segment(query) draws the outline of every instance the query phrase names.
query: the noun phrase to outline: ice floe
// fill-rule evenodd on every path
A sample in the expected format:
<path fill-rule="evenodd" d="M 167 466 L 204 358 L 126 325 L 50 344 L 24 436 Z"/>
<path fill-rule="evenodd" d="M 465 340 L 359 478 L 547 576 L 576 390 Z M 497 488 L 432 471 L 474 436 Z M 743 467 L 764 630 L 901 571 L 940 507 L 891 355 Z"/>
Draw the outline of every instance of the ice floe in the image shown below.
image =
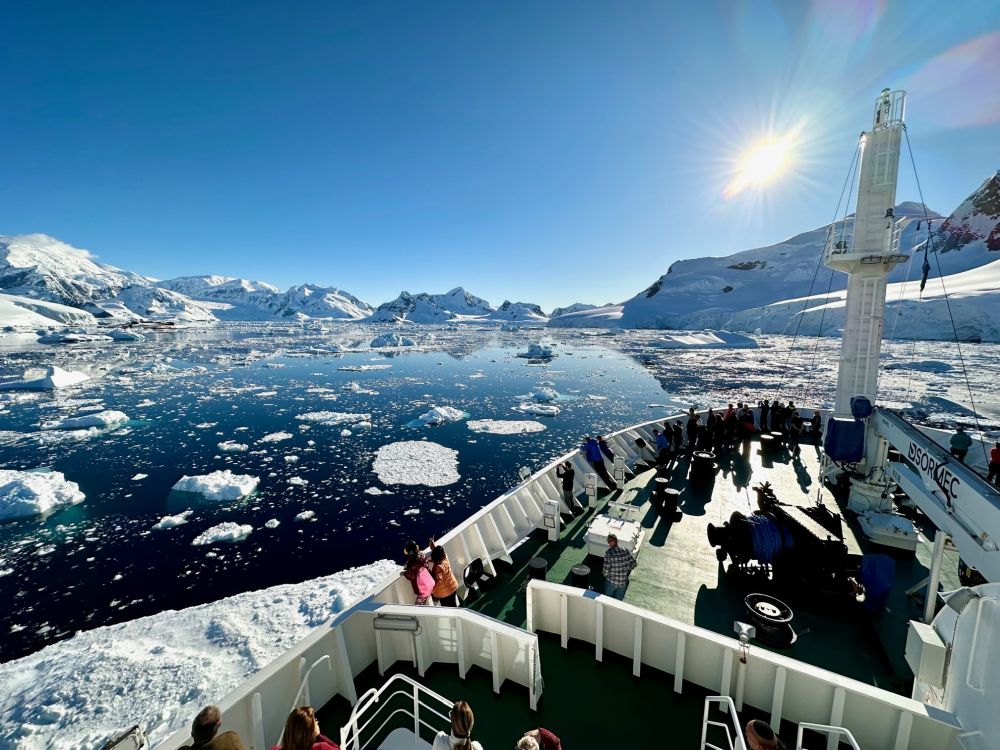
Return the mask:
<path fill-rule="evenodd" d="M 238 524 L 231 521 L 227 521 L 215 525 L 201 533 L 192 541 L 192 545 L 198 546 L 219 543 L 234 543 L 244 541 L 253 531 L 253 526 L 248 524 Z"/>
<path fill-rule="evenodd" d="M 457 482 L 460 477 L 458 470 L 458 453 L 454 450 L 430 441 L 402 441 L 380 446 L 373 463 L 373 469 L 382 483 L 389 485 L 396 484 L 413 485 L 444 486 Z"/>
<path fill-rule="evenodd" d="M 559 414 L 561 408 L 553 405 L 534 402 L 524 402 L 512 408 L 523 413 L 533 414 L 541 416 L 555 416 Z"/>
<path fill-rule="evenodd" d="M 503 420 L 484 419 L 480 420 L 471 420 L 467 422 L 468 429 L 474 432 L 504 435 L 522 434 L 540 432 L 547 429 L 545 424 L 532 420 Z"/>
<path fill-rule="evenodd" d="M 291 439 L 294 437 L 293 433 L 282 431 L 267 434 L 256 442 L 261 443 L 276 443 Z"/>
<path fill-rule="evenodd" d="M 299 513 L 295 516 L 294 521 L 307 521 L 312 519 L 316 516 L 315 511 L 310 510 L 306 510 Z"/>
<path fill-rule="evenodd" d="M 217 449 L 222 452 L 236 453 L 241 452 L 246 452 L 249 448 L 248 444 L 239 443 L 233 440 L 227 440 L 217 444 Z"/>
<path fill-rule="evenodd" d="M 352 424 L 356 425 L 365 422 L 370 422 L 371 418 L 371 414 L 367 413 L 356 413 L 325 411 L 317 411 L 296 415 L 295 419 L 305 422 L 325 426 L 336 426 L 342 424 Z"/>
<path fill-rule="evenodd" d="M 280 524 L 280 520 L 272 518 L 265 522 L 264 526 L 268 529 L 276 529 Z"/>
<path fill-rule="evenodd" d="M 184 476 L 173 485 L 173 491 L 197 493 L 209 500 L 220 501 L 235 500 L 248 495 L 255 490 L 259 482 L 259 478 L 249 475 L 238 475 L 227 469 L 210 473 L 206 475 Z"/>
<path fill-rule="evenodd" d="M 385 560 L 304 582 L 239 594 L 206 604 L 82 632 L 51 645 L 29 656 L 0 664 L 0 746 L 36 750 L 52 747 L 99 747 L 115 731 L 132 722 L 144 727 L 154 747 L 174 731 L 188 726 L 200 705 L 217 702 L 249 676 L 261 669 L 333 615 L 356 602 L 395 573 L 395 563 Z"/>
<path fill-rule="evenodd" d="M 191 510 L 187 510 L 175 515 L 162 517 L 159 522 L 152 526 L 150 530 L 167 530 L 188 523 L 188 518 L 194 512 Z"/>
<path fill-rule="evenodd" d="M 67 480 L 62 472 L 53 471 L 47 472 L 0 469 L 0 520 L 38 515 L 83 502 L 85 498 L 77 483 Z"/>
<path fill-rule="evenodd" d="M 129 418 L 124 412 L 113 410 L 105 410 L 97 413 L 84 415 L 79 417 L 72 417 L 55 420 L 45 421 L 40 424 L 40 430 L 80 430 L 90 428 L 106 429 L 119 426 L 127 422 Z"/>
<path fill-rule="evenodd" d="M 416 421 L 428 425 L 437 425 L 451 422 L 460 421 L 469 417 L 469 414 L 457 408 L 448 406 L 433 406 L 429 411 L 419 416 Z"/>

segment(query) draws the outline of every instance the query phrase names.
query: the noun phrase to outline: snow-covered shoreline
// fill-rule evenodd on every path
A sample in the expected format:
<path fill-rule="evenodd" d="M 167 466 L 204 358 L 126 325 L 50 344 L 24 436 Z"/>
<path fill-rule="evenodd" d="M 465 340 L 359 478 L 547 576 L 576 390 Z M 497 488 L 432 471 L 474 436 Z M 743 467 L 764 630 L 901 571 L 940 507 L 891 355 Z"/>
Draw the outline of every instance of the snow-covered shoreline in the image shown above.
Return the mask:
<path fill-rule="evenodd" d="M 0 665 L 0 747 L 33 750 L 45 748 L 80 749 L 98 747 L 114 731 L 137 723 L 147 731 L 154 747 L 179 728 L 186 726 L 201 706 L 221 699 L 249 675 L 254 674 L 332 616 L 372 592 L 397 569 L 393 561 L 384 560 L 297 584 L 288 584 L 240 594 L 177 611 L 171 610 L 127 622 L 83 632 L 24 657 Z"/>

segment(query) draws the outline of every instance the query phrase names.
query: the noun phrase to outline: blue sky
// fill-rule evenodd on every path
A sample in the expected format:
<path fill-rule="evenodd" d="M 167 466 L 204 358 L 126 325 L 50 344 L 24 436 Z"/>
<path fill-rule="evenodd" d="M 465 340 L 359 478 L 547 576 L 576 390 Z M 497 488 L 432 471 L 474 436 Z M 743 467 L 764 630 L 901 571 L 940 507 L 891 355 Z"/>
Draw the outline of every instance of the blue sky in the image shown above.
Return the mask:
<path fill-rule="evenodd" d="M 308 281 L 342 287 L 375 304 L 403 290 L 441 292 L 460 284 L 497 304 L 507 297 L 551 307 L 576 301 L 622 301 L 649 284 L 678 258 L 723 254 L 772 243 L 831 220 L 858 133 L 870 124 L 872 102 L 882 86 L 910 87 L 908 125 L 929 206 L 947 213 L 1000 164 L 1000 3 L 855 0 L 773 3 L 539 1 L 535 2 L 43 2 L 8 4 L 0 28 L 0 164 L 0 234 L 44 232 L 96 253 L 102 261 L 161 278 L 208 272 L 262 279 L 283 286 Z M 789 171 L 767 185 L 724 198 L 737 156 L 761 137 L 798 132 Z M 908 167 L 902 170 L 899 199 L 917 199 Z"/>

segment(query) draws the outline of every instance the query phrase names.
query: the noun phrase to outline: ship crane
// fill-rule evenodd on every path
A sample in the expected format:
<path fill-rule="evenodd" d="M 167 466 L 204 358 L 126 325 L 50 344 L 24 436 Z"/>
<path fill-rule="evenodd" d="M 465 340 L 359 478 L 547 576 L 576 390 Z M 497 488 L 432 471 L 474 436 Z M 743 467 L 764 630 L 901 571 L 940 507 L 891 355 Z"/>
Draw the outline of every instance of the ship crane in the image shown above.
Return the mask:
<path fill-rule="evenodd" d="M 909 258 L 899 252 L 899 236 L 908 219 L 893 216 L 905 112 L 906 92 L 883 90 L 876 101 L 871 130 L 862 134 L 860 172 L 853 241 L 830 238 L 823 255 L 826 266 L 848 274 L 849 279 L 834 412 L 828 424 L 823 475 L 832 480 L 848 464 L 852 467 L 848 508 L 868 518 L 893 515 L 891 486 L 899 486 L 943 534 L 936 543 L 928 597 L 927 620 L 933 615 L 944 535 L 952 539 L 963 559 L 990 581 L 1000 581 L 1000 493 L 970 469 L 949 455 L 933 440 L 890 409 L 875 408 L 884 320 L 887 278 L 893 267 Z M 889 446 L 895 447 L 907 462 L 889 462 Z"/>

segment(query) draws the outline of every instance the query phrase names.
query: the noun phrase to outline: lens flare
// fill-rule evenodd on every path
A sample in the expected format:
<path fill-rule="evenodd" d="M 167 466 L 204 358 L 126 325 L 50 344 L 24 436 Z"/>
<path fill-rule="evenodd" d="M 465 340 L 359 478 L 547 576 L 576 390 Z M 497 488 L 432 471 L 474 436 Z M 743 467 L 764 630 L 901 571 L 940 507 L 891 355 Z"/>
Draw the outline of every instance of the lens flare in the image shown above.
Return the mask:
<path fill-rule="evenodd" d="M 749 148 L 740 156 L 735 165 L 734 173 L 723 191 L 724 198 L 730 199 L 750 188 L 759 188 L 773 181 L 786 172 L 794 160 L 794 144 L 792 138 L 786 135 L 778 138 L 768 138 L 758 142 Z"/>

